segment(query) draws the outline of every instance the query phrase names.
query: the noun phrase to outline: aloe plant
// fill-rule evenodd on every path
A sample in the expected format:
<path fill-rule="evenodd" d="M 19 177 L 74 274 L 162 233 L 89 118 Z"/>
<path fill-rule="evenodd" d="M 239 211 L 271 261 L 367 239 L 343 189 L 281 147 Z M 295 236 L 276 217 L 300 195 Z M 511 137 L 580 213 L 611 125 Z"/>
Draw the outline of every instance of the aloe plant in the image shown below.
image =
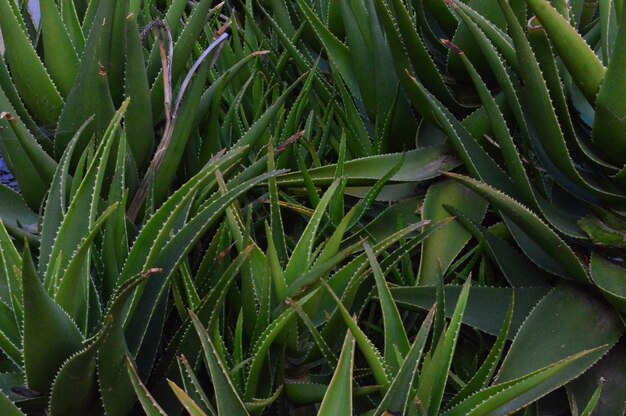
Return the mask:
<path fill-rule="evenodd" d="M 413 86 L 415 94 L 425 100 L 473 177 L 454 174 L 448 175 L 486 200 L 499 215 L 506 229 L 505 238 L 515 243 L 529 259 L 542 269 L 562 279 L 578 282 L 586 286 L 586 291 L 571 292 L 572 301 L 584 305 L 591 298 L 604 297 L 603 315 L 617 317 L 623 313 L 623 269 L 621 265 L 620 223 L 623 194 L 619 180 L 622 165 L 610 153 L 618 152 L 620 132 L 614 121 L 623 99 L 610 92 L 618 90 L 621 81 L 616 72 L 625 38 L 619 20 L 603 30 L 599 39 L 590 46 L 579 33 L 567 9 L 557 9 L 545 1 L 528 1 L 529 11 L 535 14 L 525 28 L 520 25 L 510 2 L 500 0 L 500 6 L 508 24 L 508 39 L 487 28 L 480 14 L 461 2 L 450 1 L 451 9 L 472 35 L 507 101 L 508 112 L 500 110 L 484 75 L 480 75 L 469 56 L 460 46 L 448 43 L 464 64 L 488 115 L 493 139 L 479 147 L 474 146 L 470 135 L 446 108 L 417 81 Z M 480 220 L 470 220 L 471 211 L 456 207 L 446 209 L 466 218 L 461 221 L 469 232 L 490 246 L 491 257 L 495 259 L 494 247 L 503 243 L 484 239 L 488 234 L 480 229 Z M 605 395 L 607 401 L 599 411 L 618 414 L 624 404 Z M 609 345 L 617 342 L 624 330 L 618 326 Z M 582 408 L 583 397 L 572 393 L 572 403 Z M 582 378 L 598 383 L 597 375 L 590 371 Z M 525 367 L 526 371 L 539 369 L 539 362 Z M 608 2 L 600 6 L 615 10 L 616 5 Z M 555 304 L 551 314 L 564 313 Z M 595 25 L 609 24 L 601 17 Z M 566 292 L 567 282 L 557 289 Z M 527 320 L 529 326 L 535 310 Z M 509 280 L 510 285 L 523 284 Z M 543 354 L 550 350 L 544 345 Z"/>
<path fill-rule="evenodd" d="M 0 26 L 7 50 L 0 57 L 0 152 L 18 181 L 19 193 L 0 185 L 0 409 L 2 414 L 294 414 L 543 414 L 545 407 L 572 414 L 623 414 L 624 325 L 623 192 L 621 147 L 622 63 L 626 40 L 622 2 L 519 0 L 493 2 L 375 0 L 214 3 L 210 1 L 42 1 L 40 26 L 24 11 L 28 3 L 0 0 Z"/>

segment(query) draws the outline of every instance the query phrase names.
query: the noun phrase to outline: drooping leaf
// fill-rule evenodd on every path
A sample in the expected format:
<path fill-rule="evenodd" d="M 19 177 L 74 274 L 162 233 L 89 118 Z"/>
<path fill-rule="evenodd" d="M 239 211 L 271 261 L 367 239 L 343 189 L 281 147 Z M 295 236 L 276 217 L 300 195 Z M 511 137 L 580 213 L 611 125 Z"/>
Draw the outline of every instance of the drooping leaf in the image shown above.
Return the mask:
<path fill-rule="evenodd" d="M 549 270 L 561 274 L 565 277 L 588 283 L 588 276 L 580 261 L 566 243 L 545 223 L 527 208 L 508 196 L 485 184 L 470 178 L 461 175 L 448 173 L 447 175 L 469 187 L 488 200 L 491 204 L 520 228 L 555 261 L 555 265 L 563 270 Z M 526 249 L 523 242 L 518 242 L 522 250 Z"/>
<path fill-rule="evenodd" d="M 434 234 L 425 241 L 422 247 L 418 280 L 418 285 L 430 286 L 435 284 L 440 273 L 445 273 L 456 257 L 471 238 L 471 234 L 465 230 L 462 224 L 455 222 L 451 222 L 446 227 Z M 487 207 L 486 201 L 481 201 L 480 196 L 449 180 L 444 180 L 429 187 L 422 209 L 422 219 L 436 223 L 450 216 L 444 205 L 460 207 L 475 221 L 480 222 L 485 214 Z"/>
<path fill-rule="evenodd" d="M 600 289 L 609 302 L 620 312 L 626 313 L 626 270 L 622 267 L 615 264 L 603 257 L 598 252 L 593 252 L 591 258 L 590 271 L 591 277 L 594 282 Z"/>
<path fill-rule="evenodd" d="M 370 185 L 385 176 L 391 166 L 396 165 L 404 156 L 404 164 L 397 173 L 390 178 L 389 183 L 402 182 L 418 182 L 438 176 L 440 171 L 448 171 L 457 166 L 459 162 L 450 154 L 449 148 L 442 146 L 433 146 L 417 150 L 410 151 L 403 154 L 392 154 L 368 157 L 346 161 L 344 165 L 344 174 L 348 179 L 347 186 Z M 309 173 L 315 185 L 330 185 L 334 179 L 335 165 L 326 165 L 319 168 L 309 169 Z M 279 176 L 276 181 L 280 186 L 293 185 L 303 185 L 302 173 L 294 172 Z"/>

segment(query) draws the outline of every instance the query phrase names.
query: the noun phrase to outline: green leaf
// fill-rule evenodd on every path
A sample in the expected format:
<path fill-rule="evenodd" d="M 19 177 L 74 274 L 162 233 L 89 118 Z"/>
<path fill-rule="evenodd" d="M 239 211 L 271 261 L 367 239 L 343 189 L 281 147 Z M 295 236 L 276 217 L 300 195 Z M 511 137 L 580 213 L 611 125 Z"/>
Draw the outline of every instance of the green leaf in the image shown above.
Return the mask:
<path fill-rule="evenodd" d="M 204 416 L 206 415 L 198 405 L 192 400 L 190 396 L 175 383 L 168 379 L 168 383 L 172 390 L 183 405 L 183 406 L 190 416 Z"/>
<path fill-rule="evenodd" d="M 509 339 L 515 334 L 534 307 L 548 292 L 549 288 L 544 287 L 536 288 L 510 288 L 478 287 L 474 286 L 470 290 L 470 294 L 466 310 L 463 316 L 463 323 L 495 336 L 499 335 L 502 325 L 506 316 L 511 297 L 516 293 L 515 297 L 516 301 L 513 314 Z M 390 290 L 400 308 L 421 311 L 426 311 L 433 307 L 436 297 L 436 287 L 397 287 Z M 445 292 L 446 316 L 451 317 L 462 287 L 446 285 Z"/>
<path fill-rule="evenodd" d="M 471 234 L 459 222 L 452 222 L 425 240 L 422 248 L 418 279 L 418 285 L 429 286 L 435 285 L 439 276 L 445 273 L 454 260 L 471 238 Z M 422 211 L 422 219 L 436 223 L 450 217 L 449 213 L 443 205 L 449 205 L 462 208 L 473 221 L 481 222 L 487 210 L 487 201 L 482 201 L 479 195 L 450 180 L 445 180 L 436 183 L 428 188 Z"/>
<path fill-rule="evenodd" d="M 266 398 L 258 399 L 254 399 L 250 402 L 245 403 L 246 410 L 250 413 L 257 413 L 262 412 L 265 408 L 269 406 L 277 400 L 282 394 L 283 387 L 281 384 L 275 391 L 272 395 Z"/>
<path fill-rule="evenodd" d="M 89 294 L 91 283 L 89 275 L 84 271 L 89 269 L 88 257 L 94 240 L 100 232 L 101 228 L 109 217 L 118 209 L 118 205 L 114 204 L 106 209 L 101 216 L 97 219 L 87 235 L 83 237 L 77 250 L 73 255 L 65 271 L 60 278 L 54 299 L 57 304 L 66 311 L 71 318 L 75 321 L 84 333 L 86 332 L 89 315 L 90 311 Z"/>
<path fill-rule="evenodd" d="M 351 229 L 365 214 L 371 207 L 384 189 L 389 180 L 395 175 L 397 174 L 404 164 L 404 157 L 372 186 L 358 203 L 357 211 L 353 214 L 347 229 Z M 349 191 L 345 192 L 349 194 Z"/>
<path fill-rule="evenodd" d="M 600 384 L 596 389 L 594 393 L 590 399 L 588 404 L 587 405 L 580 414 L 580 416 L 591 416 L 593 412 L 597 406 L 602 392 L 602 384 Z"/>
<path fill-rule="evenodd" d="M 4 45 L 8 52 L 7 59 L 13 76 L 13 80 L 22 100 L 34 117 L 49 127 L 55 127 L 63 106 L 63 101 L 33 46 L 30 42 L 11 6 L 11 0 L 0 0 L 0 27 L 2 31 Z"/>
<path fill-rule="evenodd" d="M 385 415 L 388 413 L 398 413 L 403 414 L 407 407 L 411 392 L 415 381 L 424 347 L 430 332 L 435 314 L 436 306 L 433 306 L 425 318 L 399 370 L 396 374 L 387 392 L 381 401 L 374 414 L 375 416 Z"/>
<path fill-rule="evenodd" d="M 574 380 L 567 384 L 566 388 L 571 398 L 569 402 L 573 402 L 578 409 L 584 409 L 591 401 L 594 394 L 601 385 L 602 387 L 601 397 L 594 410 L 594 414 L 603 415 L 622 414 L 626 409 L 626 405 L 622 398 L 626 396 L 626 341 L 623 336 L 619 343 L 591 368 L 586 372 Z"/>
<path fill-rule="evenodd" d="M 344 165 L 344 176 L 348 178 L 347 186 L 371 185 L 383 177 L 389 172 L 390 166 L 395 166 L 404 156 L 404 163 L 400 170 L 389 179 L 389 183 L 408 182 L 419 182 L 437 177 L 441 171 L 448 171 L 458 166 L 459 162 L 453 157 L 448 146 L 432 146 L 421 149 L 409 151 L 405 153 L 399 153 L 368 157 L 346 161 Z M 333 183 L 336 166 L 331 164 L 317 168 L 309 169 L 309 173 L 315 185 L 322 186 Z M 302 173 L 294 172 L 277 177 L 278 186 L 298 186 L 304 184 Z"/>
<path fill-rule="evenodd" d="M 374 377 L 377 383 L 382 386 L 385 391 L 389 390 L 390 378 L 384 361 L 376 347 L 367 336 L 350 315 L 349 312 L 328 284 L 324 284 L 326 288 L 331 295 L 338 306 L 338 310 L 345 323 L 356 340 L 360 349 L 364 355 L 366 360 L 372 371 Z"/>
<path fill-rule="evenodd" d="M 294 306 L 296 310 L 302 321 L 305 325 L 313 337 L 314 341 L 319 349 L 324 358 L 328 363 L 331 367 L 335 368 L 338 362 L 337 358 L 324 339 L 307 314 L 302 310 L 296 302 Z"/>
<path fill-rule="evenodd" d="M 249 367 L 244 399 L 248 401 L 252 399 L 257 393 L 258 386 L 262 373 L 263 366 L 267 359 L 270 348 L 276 339 L 286 328 L 290 328 L 290 323 L 296 309 L 292 307 L 283 312 L 269 324 L 252 347 L 249 353 L 252 361 Z M 310 293 L 298 301 L 302 304 L 312 297 Z"/>
<path fill-rule="evenodd" d="M 185 360 L 198 361 L 202 351 L 202 345 L 196 333 L 193 329 L 193 325 L 189 317 L 180 327 L 167 347 L 159 364 L 154 373 L 159 375 L 159 391 L 170 390 L 165 383 L 165 379 L 179 380 L 179 375 L 174 366 L 176 356 L 184 356 Z M 200 320 L 207 322 L 207 326 L 212 332 L 218 322 L 218 318 L 222 312 L 225 299 L 230 287 L 250 254 L 251 248 L 245 250 L 229 265 L 202 300 L 200 304 L 194 312 Z"/>
<path fill-rule="evenodd" d="M 545 387 L 545 383 L 563 383 L 562 378 L 572 366 L 589 357 L 597 357 L 606 351 L 606 347 L 602 346 L 591 350 L 586 350 L 568 357 L 522 377 L 484 389 L 444 414 L 448 416 L 463 415 L 479 415 L 490 414 L 503 415 L 512 413 L 536 400 L 551 391 Z"/>
<path fill-rule="evenodd" d="M 209 176 L 219 166 L 212 166 L 200 172 L 184 184 L 173 194 L 163 204 L 146 222 L 140 231 L 131 249 L 118 281 L 122 282 L 141 271 L 147 263 L 148 260 L 161 250 L 169 237 L 169 234 L 177 220 L 178 216 L 185 206 L 187 206 L 196 193 L 199 187 L 206 186 L 209 180 Z M 230 157 L 237 157 L 237 152 L 233 152 Z"/>
<path fill-rule="evenodd" d="M 624 332 L 624 327 L 617 313 L 589 292 L 568 284 L 561 284 L 544 297 L 531 313 L 518 332 L 500 369 L 497 383 L 502 384 L 558 362 L 579 353 L 593 351 L 586 354 L 562 372 L 558 378 L 546 380 L 528 392 L 527 395 L 544 394 L 575 378 L 590 367 L 615 344 Z"/>
<path fill-rule="evenodd" d="M 0 348 L 4 354 L 8 359 L 6 363 L 7 367 L 21 367 L 23 362 L 23 354 L 19 347 L 22 343 L 22 335 L 20 331 L 22 322 L 18 321 L 21 316 L 21 305 L 18 304 L 15 313 L 4 302 L 0 302 L 0 319 L 2 319 L 2 326 L 0 329 Z M 0 266 L 3 266 L 0 260 Z"/>
<path fill-rule="evenodd" d="M 557 52 L 578 86 L 588 100 L 594 103 L 605 75 L 606 70 L 593 51 L 580 35 L 550 4 L 547 0 L 527 0 L 528 5 L 539 19 L 546 30 Z M 501 5 L 505 0 L 499 0 Z"/>
<path fill-rule="evenodd" d="M 534 204 L 536 198 L 520 157 L 520 153 L 515 145 L 505 119 L 489 89 L 463 51 L 459 55 L 477 89 L 490 123 L 494 135 L 500 147 L 509 174 L 514 182 L 519 194 L 529 201 Z M 499 57 L 474 24 L 470 22 L 467 27 L 474 35 L 478 44 L 486 57 L 501 84 L 505 85 L 505 95 L 515 95 L 510 92 L 512 88 L 508 73 Z M 513 102 L 508 105 L 515 111 L 521 112 L 516 96 Z M 522 127 L 525 133 L 526 128 Z"/>
<path fill-rule="evenodd" d="M 4 92 L 13 108 L 14 107 L 17 114 L 27 127 L 28 130 L 35 136 L 37 141 L 45 150 L 50 155 L 53 151 L 53 142 L 46 136 L 42 130 L 33 119 L 24 104 L 15 86 L 4 58 L 0 53 L 0 91 L 0 97 Z M 9 108 L 9 106 L 2 104 L 3 109 Z"/>
<path fill-rule="evenodd" d="M 510 29 L 518 57 L 520 78 L 524 85 L 524 89 L 519 92 L 528 115 L 527 120 L 531 133 L 529 137 L 535 149 L 536 154 L 544 167 L 552 173 L 552 177 L 566 189 L 575 194 L 589 194 L 609 200 L 623 200 L 623 195 L 616 193 L 610 189 L 606 190 L 598 186 L 596 181 L 591 178 L 585 178 L 586 174 L 578 170 L 570 154 L 565 138 L 564 127 L 568 127 L 566 122 L 562 126 L 557 112 L 559 107 L 566 108 L 563 95 L 559 93 L 561 82 L 557 80 L 550 82 L 551 78 L 558 78 L 557 72 L 549 45 L 545 40 L 541 41 L 541 35 L 544 27 L 535 28 L 531 27 L 530 38 L 537 40 L 534 51 L 524 32 L 507 2 L 500 0 L 503 11 L 509 21 Z M 552 93 L 548 88 L 547 81 L 553 84 Z M 564 22 L 567 26 L 571 28 L 568 23 Z M 553 10 L 551 6 L 546 6 Z"/>
<path fill-rule="evenodd" d="M 474 176 L 483 180 L 499 189 L 514 193 L 514 186 L 512 181 L 508 176 L 483 148 L 480 145 L 478 141 L 474 138 L 463 124 L 459 122 L 451 112 L 446 108 L 433 96 L 429 93 L 421 83 L 413 78 L 412 87 L 407 93 L 417 96 L 425 105 L 417 110 L 426 113 L 432 113 L 443 131 L 470 173 Z"/>
<path fill-rule="evenodd" d="M 471 281 L 469 278 L 463 286 L 456 305 L 449 325 L 445 333 L 439 341 L 429 361 L 424 366 L 420 375 L 420 381 L 417 391 L 417 396 L 422 402 L 429 415 L 435 415 L 439 414 L 444 392 L 448 379 L 448 375 L 456 347 L 471 285 Z"/>
<path fill-rule="evenodd" d="M 414 23 L 406 5 L 400 0 L 395 0 L 386 4 L 380 0 L 376 0 L 376 8 L 388 37 L 388 41 L 395 59 L 396 69 L 402 82 L 406 82 L 405 70 L 409 67 L 400 67 L 401 62 L 398 58 L 399 53 L 405 53 L 416 75 L 427 84 L 435 96 L 447 105 L 454 106 L 455 102 L 438 69 L 422 39 L 419 26 Z M 401 44 L 393 41 L 394 35 L 401 38 Z"/>
<path fill-rule="evenodd" d="M 24 362 L 27 384 L 30 389 L 46 394 L 50 391 L 54 378 L 62 364 L 73 354 L 81 349 L 83 338 L 79 330 L 71 319 L 49 296 L 36 272 L 28 245 L 26 245 L 22 254 L 23 266 L 22 274 L 24 298 L 24 337 L 23 342 Z M 42 345 L 47 346 L 43 350 Z"/>
<path fill-rule="evenodd" d="M 66 97 L 72 88 L 79 66 L 79 59 L 71 41 L 69 33 L 63 21 L 55 0 L 40 0 L 41 25 L 41 29 L 44 47 L 44 59 L 46 67 L 57 86 L 62 96 Z"/>
<path fill-rule="evenodd" d="M 205 393 L 185 356 L 183 355 L 179 357 L 179 366 L 184 385 L 186 392 L 195 403 L 208 414 L 216 416 L 217 414 Z"/>
<path fill-rule="evenodd" d="M 298 242 L 290 258 L 285 270 L 284 276 L 285 282 L 289 287 L 303 271 L 307 270 L 311 262 L 312 251 L 316 235 L 329 203 L 339 185 L 339 179 L 330 186 L 318 204 L 314 213 Z"/>
<path fill-rule="evenodd" d="M 277 98 L 273 100 L 272 105 L 268 107 L 266 111 L 256 120 L 234 145 L 235 148 L 246 146 L 252 147 L 260 142 L 261 138 L 282 107 L 303 78 L 307 74 L 303 74 L 300 78 L 293 83 Z"/>
<path fill-rule="evenodd" d="M 307 3 L 302 0 L 296 0 L 301 12 L 306 20 L 313 29 L 327 51 L 333 62 L 337 67 L 344 81 L 354 96 L 360 101 L 361 96 L 357 81 L 355 78 L 355 73 L 353 64 L 348 47 L 339 40 L 334 35 L 319 19 Z"/>
<path fill-rule="evenodd" d="M 362 253 L 335 273 L 330 276 L 328 283 L 335 293 L 339 293 L 346 304 L 350 306 L 360 285 L 367 276 L 368 263 L 366 254 Z M 332 295 L 328 296 L 328 292 L 322 292 L 322 298 L 315 302 L 311 302 L 311 307 L 307 310 L 315 323 L 319 325 L 327 320 L 326 313 L 333 313 L 334 315 L 329 324 L 324 328 L 324 332 L 329 335 L 333 333 L 336 324 L 340 323 L 343 319 L 341 310 L 337 310 L 336 303 Z M 378 243 L 372 247 L 375 254 L 379 256 L 393 245 L 406 238 L 425 225 L 424 222 L 407 221 L 412 224 L 399 230 L 387 228 L 381 235 L 376 236 Z M 429 226 L 414 237 L 406 247 L 400 247 L 382 262 L 381 266 L 383 270 L 393 267 L 406 255 L 414 250 L 426 238 L 446 224 L 445 222 Z M 397 227 L 396 221 L 405 221 L 395 218 L 393 225 Z"/>
<path fill-rule="evenodd" d="M 25 416 L 25 414 L 6 396 L 4 392 L 0 392 L 0 413 L 7 416 Z"/>
<path fill-rule="evenodd" d="M 489 353 L 480 367 L 473 376 L 448 405 L 448 407 L 452 407 L 460 403 L 470 396 L 489 385 L 500 361 L 501 356 L 504 350 L 507 339 L 509 335 L 513 315 L 515 299 L 515 293 L 514 291 L 509 308 L 502 324 L 500 332 Z"/>
<path fill-rule="evenodd" d="M 473 37 L 470 35 L 468 27 L 461 21 L 451 41 L 460 48 L 481 74 L 488 73 L 488 65 Z M 506 30 L 507 23 L 499 7 L 496 2 L 485 2 L 478 0 L 470 0 L 467 5 L 467 9 L 472 8 L 484 21 L 488 22 L 485 26 L 490 27 L 492 31 L 501 30 Z M 454 51 L 450 50 L 448 54 L 448 58 L 447 67 L 451 74 L 455 75 L 457 79 L 462 79 L 467 77 L 464 64 L 460 61 L 460 57 Z"/>
<path fill-rule="evenodd" d="M 112 300 L 108 311 L 105 315 L 112 323 L 98 350 L 97 365 L 98 382 L 102 404 L 107 415 L 127 415 L 137 400 L 129 374 L 125 370 L 128 353 L 123 327 L 123 320 L 129 298 L 134 292 L 137 286 L 141 284 L 148 278 L 159 273 L 161 269 L 149 269 L 134 276 L 119 287 Z"/>
<path fill-rule="evenodd" d="M 75 2 L 71 0 L 61 0 L 60 3 L 61 16 L 66 27 L 77 54 L 82 56 L 85 46 L 85 38 L 81 28 Z"/>
<path fill-rule="evenodd" d="M 14 108 L 0 87 L 0 106 L 6 112 L 0 112 L 0 151 L 7 165 L 14 174 L 24 198 L 31 210 L 38 211 L 44 198 L 55 168 L 55 161 L 42 149 L 37 141 L 22 122 L 14 113 Z"/>
<path fill-rule="evenodd" d="M 279 203 L 278 186 L 277 188 L 276 178 L 270 178 L 268 182 L 269 191 L 270 207 L 271 228 L 265 228 L 269 231 L 268 236 L 268 246 L 273 247 L 274 252 L 280 263 L 285 264 L 288 258 L 285 235 L 281 213 Z M 274 149 L 272 140 L 270 140 L 268 148 L 268 171 L 275 171 Z M 279 267 L 274 267 L 275 273 L 279 273 L 282 278 L 282 270 L 278 272 Z M 279 277 L 273 275 L 274 278 Z"/>
<path fill-rule="evenodd" d="M 117 158 L 115 166 L 115 172 L 109 190 L 107 203 L 111 205 L 119 203 L 120 207 L 105 224 L 101 253 L 103 265 L 103 272 L 101 276 L 101 290 L 102 302 L 106 304 L 110 299 L 116 287 L 118 278 L 126 260 L 129 252 L 128 241 L 128 235 L 126 217 L 126 202 L 127 200 L 125 174 L 126 176 L 126 164 L 127 146 L 125 133 L 122 136 L 117 151 Z"/>
<path fill-rule="evenodd" d="M 150 96 L 149 81 L 146 73 L 143 55 L 143 49 L 139 36 L 139 30 L 135 16 L 129 15 L 126 19 L 126 51 L 125 96 L 130 97 L 131 101 L 127 113 L 127 119 L 125 125 L 125 130 L 128 137 L 133 138 L 129 142 L 129 146 L 139 170 L 142 171 L 147 167 L 154 145 L 153 117 Z"/>
<path fill-rule="evenodd" d="M 164 319 L 155 305 L 164 304 L 169 290 L 169 280 L 182 260 L 191 250 L 204 234 L 223 214 L 225 210 L 233 201 L 252 188 L 280 172 L 271 172 L 254 178 L 232 188 L 222 195 L 217 194 L 207 200 L 205 205 L 174 235 L 160 252 L 154 253 L 155 257 L 147 267 L 160 267 L 164 272 L 155 279 L 150 279 L 142 289 L 142 293 L 128 318 L 126 332 L 128 337 L 131 350 L 134 354 L 142 348 L 147 348 L 151 350 L 149 355 L 153 360 L 156 355 L 157 349 L 153 342 L 145 337 L 146 332 L 153 319 Z M 145 357 L 147 353 L 140 354 Z"/>
<path fill-rule="evenodd" d="M 209 369 L 213 386 L 214 386 L 217 405 L 218 414 L 231 415 L 249 415 L 229 375 L 227 369 L 215 347 L 209 335 L 196 316 L 190 311 L 192 321 L 202 345 L 205 362 Z"/>
<path fill-rule="evenodd" d="M 22 284 L 19 273 L 22 268 L 22 260 L 2 221 L 0 223 L 0 297 L 4 304 L 8 305 L 7 309 L 14 315 L 14 322 L 21 326 L 23 322 L 23 295 Z M 17 337 L 13 341 L 14 345 L 19 345 L 19 332 Z"/>
<path fill-rule="evenodd" d="M 126 357 L 126 365 L 128 373 L 128 377 L 130 378 L 133 388 L 146 415 L 151 416 L 168 416 L 159 405 L 149 392 L 139 377 L 130 358 L 131 357 Z"/>
<path fill-rule="evenodd" d="M 625 123 L 626 113 L 626 106 L 624 98 L 619 92 L 626 88 L 626 76 L 622 70 L 626 64 L 626 13 L 622 13 L 621 22 L 608 68 L 600 86 L 596 102 L 593 129 L 593 142 L 607 159 L 621 167 L 626 161 L 622 155 L 626 145 Z"/>
<path fill-rule="evenodd" d="M 111 21 L 106 23 L 111 27 L 111 34 L 110 43 L 107 60 L 108 64 L 107 69 L 110 91 L 115 107 L 119 106 L 128 96 L 125 93 L 125 82 L 124 78 L 125 74 L 125 65 L 128 52 L 126 48 L 127 18 L 130 14 L 129 9 L 129 2 L 125 1 L 116 1 L 114 13 Z"/>
<path fill-rule="evenodd" d="M 77 150 L 81 155 L 91 137 L 96 134 L 96 143 L 102 138 L 109 124 L 115 113 L 115 109 L 109 89 L 108 77 L 109 63 L 109 51 L 114 10 L 116 1 L 101 1 L 92 3 L 97 3 L 97 11 L 87 41 L 85 52 L 82 57 L 74 85 L 66 99 L 66 103 L 60 116 L 54 143 L 55 153 L 60 156 L 64 151 L 70 140 L 87 119 L 94 116 L 94 122 L 87 127 L 84 135 L 77 145 Z"/>
<path fill-rule="evenodd" d="M 390 292 L 382 270 L 370 246 L 367 243 L 363 246 L 369 260 L 376 283 L 377 291 L 380 302 L 383 317 L 384 333 L 384 356 L 387 366 L 391 369 L 392 373 L 397 373 L 401 365 L 400 358 L 404 358 L 408 353 L 410 346 L 404 325 L 395 302 Z M 399 357 L 395 355 L 399 353 Z"/>
<path fill-rule="evenodd" d="M 549 276 L 535 265 L 525 256 L 502 239 L 490 230 L 470 220 L 462 211 L 446 206 L 446 208 L 472 235 L 476 239 L 482 244 L 491 260 L 497 265 L 503 273 L 506 279 L 512 287 L 526 287 L 549 286 Z"/>
<path fill-rule="evenodd" d="M 510 108 L 517 121 L 523 137 L 533 142 L 533 138 L 530 134 L 526 119 L 515 87 L 517 83 L 512 80 L 510 73 L 490 41 L 480 29 L 470 21 L 465 22 L 475 38 L 487 60 L 503 92 L 499 97 L 506 98 L 507 106 L 503 108 L 502 106 L 495 107 L 490 93 L 476 72 L 472 70 L 471 64 L 466 60 L 465 61 L 483 102 L 484 113 L 489 115 L 488 122 L 500 147 L 507 169 L 512 178 L 518 192 L 520 200 L 529 205 L 530 208 L 541 212 L 553 226 L 566 235 L 579 238 L 583 236 L 579 228 L 575 223 L 578 218 L 556 208 L 534 191 L 527 176 L 517 147 L 514 143 L 503 115 L 505 109 Z M 538 146 L 540 154 L 544 151 Z M 464 13 L 459 11 L 460 15 L 464 17 Z"/>
<path fill-rule="evenodd" d="M 55 378 L 51 391 L 49 408 L 51 416 L 73 414 L 89 414 L 100 409 L 99 393 L 96 373 L 97 369 L 97 352 L 111 326 L 112 319 L 108 318 L 104 323 L 102 328 L 83 350 L 75 354 L 64 363 Z"/>
<path fill-rule="evenodd" d="M 512 41 L 506 32 L 493 24 L 476 10 L 461 1 L 453 0 L 451 6 L 459 16 L 467 29 L 473 34 L 473 26 L 480 29 L 483 34 L 497 49 L 507 63 L 513 68 L 517 68 L 517 58 L 513 46 Z"/>
<path fill-rule="evenodd" d="M 314 383 L 297 382 L 285 384 L 285 392 L 287 397 L 292 403 L 300 405 L 307 405 L 321 402 L 328 388 L 326 384 Z M 375 385 L 370 386 L 354 387 L 351 395 L 355 398 L 364 398 L 369 395 L 378 394 L 382 390 L 381 386 Z"/>
<path fill-rule="evenodd" d="M 591 256 L 590 271 L 592 280 L 602 292 L 606 299 L 620 312 L 626 313 L 626 269 L 615 264 L 603 257 L 597 252 L 594 251 Z"/>
<path fill-rule="evenodd" d="M 50 262 L 42 266 L 41 271 L 45 271 L 44 280 L 46 286 L 51 293 L 55 293 L 58 288 L 54 286 L 59 282 L 53 281 L 53 272 L 57 266 L 62 272 L 67 268 L 71 260 L 70 253 L 74 253 L 84 236 L 86 236 L 93 225 L 97 215 L 100 193 L 105 177 L 105 170 L 109 161 L 109 156 L 113 145 L 118 137 L 117 133 L 128 104 L 128 100 L 122 106 L 111 121 L 91 163 L 72 200 L 66 214 L 64 215 L 55 238 L 50 255 Z M 57 259 L 61 253 L 63 257 L 60 264 L 55 265 L 53 261 Z M 58 191 L 63 195 L 63 178 Z"/>
<path fill-rule="evenodd" d="M 53 261 L 51 254 L 55 245 L 55 241 L 64 217 L 66 215 L 69 196 L 71 178 L 69 174 L 70 164 L 76 144 L 84 129 L 91 120 L 90 118 L 83 124 L 69 144 L 58 164 L 51 183 L 49 189 L 44 209 L 41 228 L 41 237 L 42 245 L 40 249 L 38 266 L 40 274 L 45 274 L 48 264 Z"/>
<path fill-rule="evenodd" d="M 0 200 L 3 202 L 0 205 L 0 218 L 6 228 L 12 231 L 20 229 L 20 226 L 28 229 L 34 231 L 38 221 L 38 217 L 26 204 L 20 194 L 3 185 L 0 185 Z"/>
<path fill-rule="evenodd" d="M 344 341 L 340 357 L 334 373 L 318 412 L 318 415 L 326 416 L 341 415 L 348 415 L 352 414 L 352 384 L 354 363 L 355 339 L 352 335 L 351 331 L 347 331 Z"/>
<path fill-rule="evenodd" d="M 551 270 L 565 277 L 585 283 L 589 281 L 587 274 L 580 261 L 566 243 L 546 224 L 530 210 L 508 196 L 485 184 L 470 178 L 457 174 L 447 173 L 448 176 L 460 182 L 481 195 L 522 230 L 553 259 L 561 270 Z M 518 241 L 522 250 L 527 251 L 522 241 Z"/>

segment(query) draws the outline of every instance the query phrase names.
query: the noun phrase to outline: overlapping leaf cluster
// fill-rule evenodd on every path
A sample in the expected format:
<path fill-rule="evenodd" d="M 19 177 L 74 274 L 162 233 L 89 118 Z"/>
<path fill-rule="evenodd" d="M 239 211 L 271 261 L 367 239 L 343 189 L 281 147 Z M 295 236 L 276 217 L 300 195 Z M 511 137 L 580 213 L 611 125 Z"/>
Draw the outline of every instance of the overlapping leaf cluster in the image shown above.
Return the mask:
<path fill-rule="evenodd" d="M 234 2 L 171 0 L 39 0 L 41 19 L 36 21 L 28 11 L 28 1 L 0 0 L 0 26 L 7 51 L 0 58 L 0 152 L 19 184 L 19 193 L 0 185 L 0 413 L 68 415 L 188 414 L 197 415 L 297 414 L 350 415 L 624 414 L 626 391 L 624 236 L 626 232 L 625 156 L 626 18 L 623 1 L 471 0 L 277 0 Z"/>

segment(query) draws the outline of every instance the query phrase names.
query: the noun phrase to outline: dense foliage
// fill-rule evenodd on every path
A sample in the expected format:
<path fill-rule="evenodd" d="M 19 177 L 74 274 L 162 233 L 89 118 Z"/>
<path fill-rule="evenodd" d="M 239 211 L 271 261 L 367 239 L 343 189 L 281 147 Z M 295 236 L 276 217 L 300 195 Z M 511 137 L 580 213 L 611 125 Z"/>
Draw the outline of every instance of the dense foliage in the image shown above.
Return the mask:
<path fill-rule="evenodd" d="M 216 3 L 211 0 L 39 0 L 41 20 L 32 18 L 26 0 L 0 0 L 0 27 L 6 50 L 0 57 L 0 151 L 19 188 L 19 193 L 0 183 L 0 415 L 178 415 L 318 414 L 411 415 L 623 415 L 626 409 L 626 268 L 626 13 L 623 0 L 272 0 Z"/>

